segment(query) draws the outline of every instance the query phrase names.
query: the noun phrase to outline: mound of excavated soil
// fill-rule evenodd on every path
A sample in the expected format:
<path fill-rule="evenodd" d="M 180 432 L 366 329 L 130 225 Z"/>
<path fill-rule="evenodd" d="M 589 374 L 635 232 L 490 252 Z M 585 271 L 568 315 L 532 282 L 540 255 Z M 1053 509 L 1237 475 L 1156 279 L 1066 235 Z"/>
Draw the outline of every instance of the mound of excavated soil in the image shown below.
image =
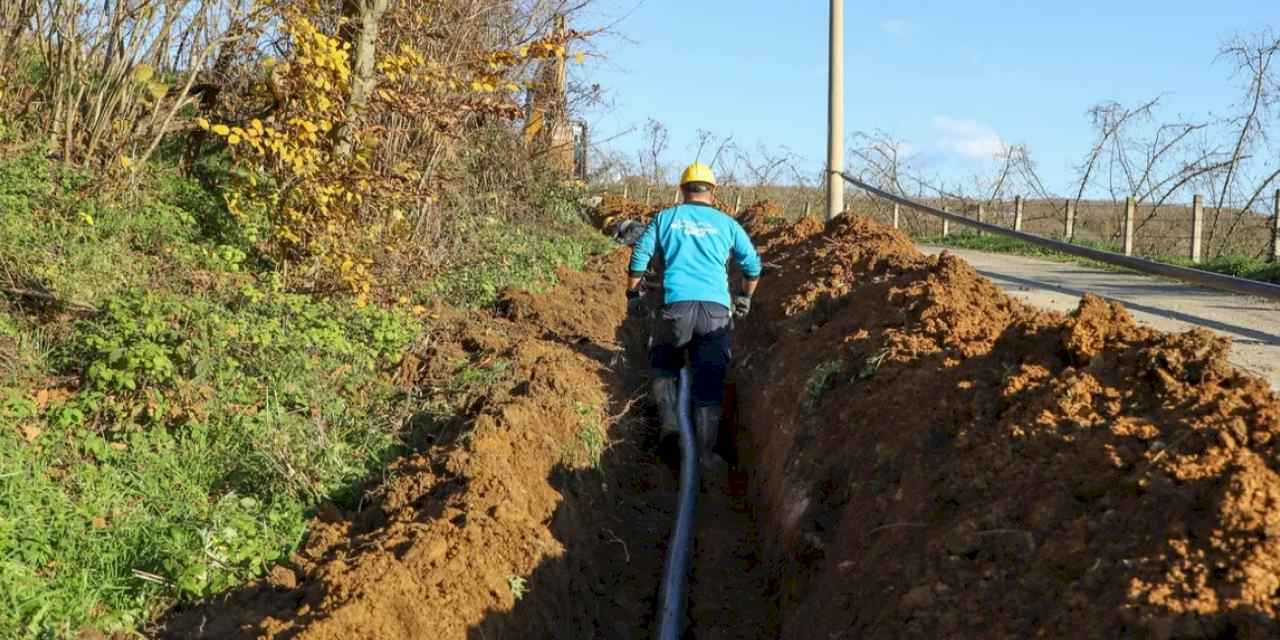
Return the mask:
<path fill-rule="evenodd" d="M 501 294 L 498 305 L 501 314 L 508 319 L 526 326 L 544 330 L 548 336 L 571 341 L 589 340 L 602 345 L 616 342 L 625 309 L 625 297 L 619 292 L 625 289 L 629 253 L 618 251 L 599 261 L 589 271 L 558 270 L 557 277 L 561 284 L 548 294 L 537 294 L 520 290 L 507 290 Z"/>
<path fill-rule="evenodd" d="M 1010 298 L 954 256 L 924 257 L 900 233 L 859 218 L 844 218 L 825 229 L 815 222 L 756 230 L 769 270 L 751 317 L 739 333 L 736 378 L 767 551 L 780 591 L 784 638 L 1280 638 L 1280 465 L 1275 439 L 1280 426 L 1280 405 L 1263 382 L 1233 371 L 1223 360 L 1228 344 L 1203 330 L 1175 336 L 1138 327 L 1123 309 L 1088 296 L 1069 317 L 1031 309 Z"/>

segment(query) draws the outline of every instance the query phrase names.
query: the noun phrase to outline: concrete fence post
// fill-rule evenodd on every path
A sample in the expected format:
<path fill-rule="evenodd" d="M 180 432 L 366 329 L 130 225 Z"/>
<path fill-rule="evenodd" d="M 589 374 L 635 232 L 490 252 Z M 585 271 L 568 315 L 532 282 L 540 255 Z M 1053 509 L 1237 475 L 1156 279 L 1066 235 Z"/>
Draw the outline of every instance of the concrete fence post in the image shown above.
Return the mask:
<path fill-rule="evenodd" d="M 941 234 L 944 238 L 949 236 L 949 220 L 943 217 L 942 224 L 942 234 Z M 943 212 L 949 212 L 949 207 L 945 205 L 941 208 Z"/>
<path fill-rule="evenodd" d="M 1273 208 L 1272 233 L 1272 237 L 1270 261 L 1275 262 L 1280 261 L 1280 189 L 1274 193 Z"/>
<path fill-rule="evenodd" d="M 1024 201 L 1021 195 L 1015 197 L 1015 205 L 1014 230 L 1019 232 L 1022 231 L 1024 214 Z"/>
<path fill-rule="evenodd" d="M 900 205 L 896 203 L 893 205 L 892 216 L 892 226 L 895 230 L 900 228 Z"/>
<path fill-rule="evenodd" d="M 1131 196 L 1126 199 L 1123 233 L 1123 253 L 1127 256 L 1132 256 L 1134 248 L 1134 225 L 1136 214 L 1136 198 Z"/>
<path fill-rule="evenodd" d="M 622 198 L 625 200 L 629 199 L 629 183 L 624 181 L 622 194 Z"/>
<path fill-rule="evenodd" d="M 1190 254 L 1190 259 L 1193 264 L 1200 264 L 1202 259 L 1203 214 L 1203 197 L 1198 194 L 1193 196 L 1192 217 L 1192 224 Z"/>
<path fill-rule="evenodd" d="M 803 217 L 809 217 L 811 214 L 811 209 L 812 205 L 811 201 L 806 201 L 803 214 Z"/>
<path fill-rule="evenodd" d="M 1074 201 L 1068 200 L 1066 204 L 1064 224 L 1064 240 L 1067 242 L 1072 242 L 1074 237 L 1074 232 L 1076 217 L 1076 206 Z"/>
<path fill-rule="evenodd" d="M 736 214 L 741 212 L 742 208 L 742 195 L 741 190 L 738 190 L 735 195 L 734 204 L 734 213 Z"/>
<path fill-rule="evenodd" d="M 985 205 L 980 203 L 977 208 L 976 217 L 976 222 L 983 222 L 985 217 Z M 980 229 L 977 230 L 977 235 L 983 235 L 983 231 Z"/>
<path fill-rule="evenodd" d="M 650 205 L 651 201 L 651 196 L 652 188 L 650 185 L 646 185 L 645 193 L 644 198 L 644 204 L 646 207 Z"/>
<path fill-rule="evenodd" d="M 675 188 L 674 195 L 672 203 L 673 206 L 680 204 L 681 198 L 681 194 L 679 188 Z"/>

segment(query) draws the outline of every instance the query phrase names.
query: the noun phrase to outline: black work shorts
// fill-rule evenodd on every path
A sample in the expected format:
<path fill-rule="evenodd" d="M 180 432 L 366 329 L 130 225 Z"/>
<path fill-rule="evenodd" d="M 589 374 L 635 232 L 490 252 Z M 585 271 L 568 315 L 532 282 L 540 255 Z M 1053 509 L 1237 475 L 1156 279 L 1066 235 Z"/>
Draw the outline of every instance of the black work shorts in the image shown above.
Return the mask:
<path fill-rule="evenodd" d="M 688 364 L 692 371 L 692 405 L 699 407 L 721 405 L 724 394 L 724 383 L 731 360 L 731 334 L 733 325 L 731 311 L 721 304 L 699 301 L 676 302 L 663 308 L 655 327 L 650 352 L 650 363 L 655 377 L 677 377 L 681 368 Z"/>

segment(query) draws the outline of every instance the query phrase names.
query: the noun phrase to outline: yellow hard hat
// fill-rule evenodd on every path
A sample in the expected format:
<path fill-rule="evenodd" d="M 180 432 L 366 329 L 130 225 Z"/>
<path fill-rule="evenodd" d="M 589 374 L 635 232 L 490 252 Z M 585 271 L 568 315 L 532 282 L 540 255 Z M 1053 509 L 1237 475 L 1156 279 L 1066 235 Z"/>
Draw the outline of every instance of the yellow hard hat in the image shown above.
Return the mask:
<path fill-rule="evenodd" d="M 680 185 L 683 186 L 692 183 L 706 183 L 716 187 L 716 180 L 712 169 L 706 164 L 699 162 L 695 162 L 687 167 L 682 175 Z"/>

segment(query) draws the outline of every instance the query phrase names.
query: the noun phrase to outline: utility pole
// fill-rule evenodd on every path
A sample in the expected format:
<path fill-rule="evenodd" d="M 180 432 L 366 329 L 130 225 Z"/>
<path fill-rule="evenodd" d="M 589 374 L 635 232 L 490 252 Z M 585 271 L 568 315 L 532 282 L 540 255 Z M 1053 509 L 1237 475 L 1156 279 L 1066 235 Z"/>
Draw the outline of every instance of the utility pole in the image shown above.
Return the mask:
<path fill-rule="evenodd" d="M 842 212 L 844 200 L 844 179 L 836 173 L 844 170 L 844 34 L 844 0 L 831 0 L 830 8 L 829 79 L 828 171 L 828 197 L 827 220 L 833 219 Z"/>

